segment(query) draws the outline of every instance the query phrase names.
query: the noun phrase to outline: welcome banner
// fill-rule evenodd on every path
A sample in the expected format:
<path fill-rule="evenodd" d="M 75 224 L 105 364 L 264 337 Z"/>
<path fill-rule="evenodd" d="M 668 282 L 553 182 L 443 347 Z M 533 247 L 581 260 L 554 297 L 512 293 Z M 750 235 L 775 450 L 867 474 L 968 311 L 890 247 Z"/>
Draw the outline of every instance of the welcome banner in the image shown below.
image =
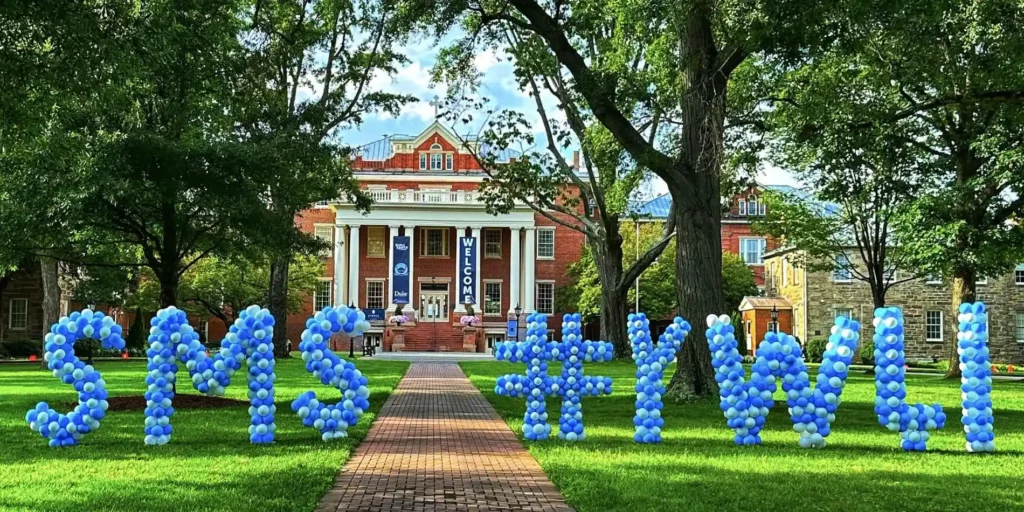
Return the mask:
<path fill-rule="evenodd" d="M 459 258 L 459 270 L 458 274 L 459 300 L 459 304 L 478 304 L 475 292 L 477 276 L 476 261 L 476 238 L 470 237 L 460 237 L 458 246 Z"/>

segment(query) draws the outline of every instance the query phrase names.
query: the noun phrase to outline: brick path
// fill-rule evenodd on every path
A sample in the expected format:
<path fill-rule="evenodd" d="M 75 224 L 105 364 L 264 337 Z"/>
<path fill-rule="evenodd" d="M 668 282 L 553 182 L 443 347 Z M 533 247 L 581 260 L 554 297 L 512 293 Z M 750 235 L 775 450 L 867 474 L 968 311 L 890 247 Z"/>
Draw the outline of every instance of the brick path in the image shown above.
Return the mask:
<path fill-rule="evenodd" d="M 414 363 L 386 403 L 366 438 L 340 473 L 333 488 L 322 498 L 317 511 L 353 510 L 388 511 L 523 510 L 538 511 L 571 510 L 537 463 L 484 397 L 469 381 L 455 363 Z"/>

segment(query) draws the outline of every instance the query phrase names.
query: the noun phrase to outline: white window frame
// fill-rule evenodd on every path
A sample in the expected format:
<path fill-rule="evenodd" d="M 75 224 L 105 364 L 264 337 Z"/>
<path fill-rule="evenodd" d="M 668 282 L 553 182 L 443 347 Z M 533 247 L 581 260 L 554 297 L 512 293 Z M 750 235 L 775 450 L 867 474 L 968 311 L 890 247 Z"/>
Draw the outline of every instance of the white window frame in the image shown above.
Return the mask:
<path fill-rule="evenodd" d="M 741 237 L 739 240 L 740 255 L 747 266 L 764 266 L 764 254 L 766 251 L 766 239 L 763 237 Z M 747 242 L 758 242 L 759 247 L 758 262 L 749 262 L 747 256 L 749 252 L 746 247 Z"/>
<path fill-rule="evenodd" d="M 925 284 L 932 285 L 938 285 L 942 284 L 943 281 L 942 281 L 941 277 L 931 275 L 927 275 L 925 279 Z"/>
<path fill-rule="evenodd" d="M 898 269 L 893 268 L 888 271 L 883 270 L 884 274 L 885 282 L 894 282 L 899 279 L 898 274 Z"/>
<path fill-rule="evenodd" d="M 554 314 L 555 304 L 555 285 L 554 281 L 536 281 L 534 293 L 535 297 L 536 311 L 543 314 L 552 315 Z M 540 291 L 542 286 L 547 287 L 549 286 L 551 291 L 551 296 L 550 300 L 551 304 L 550 310 L 541 310 L 541 295 Z"/>
<path fill-rule="evenodd" d="M 491 259 L 502 259 L 503 241 L 503 234 L 501 228 L 483 228 L 484 258 Z M 497 243 L 497 252 L 493 253 L 490 251 L 491 245 Z M 487 238 L 495 234 L 497 237 L 497 241 L 492 241 Z"/>
<path fill-rule="evenodd" d="M 783 286 L 789 286 L 789 280 L 787 256 L 783 254 L 781 264 L 782 280 Z"/>
<path fill-rule="evenodd" d="M 925 340 L 929 342 L 940 342 L 944 341 L 944 312 L 940 310 L 925 310 Z M 929 313 L 938 313 L 938 319 L 939 337 L 929 337 L 929 327 L 934 324 L 929 323 Z"/>
<path fill-rule="evenodd" d="M 765 216 L 766 214 L 766 205 L 764 201 L 759 201 L 758 204 L 759 211 L 758 214 L 760 216 Z"/>
<path fill-rule="evenodd" d="M 447 228 L 423 227 L 425 228 L 421 228 L 420 241 L 420 257 L 429 258 L 446 258 L 450 257 L 450 248 L 449 229 Z M 429 231 L 438 231 L 442 233 L 442 254 L 438 255 L 433 255 L 429 254 Z"/>
<path fill-rule="evenodd" d="M 758 197 L 752 195 L 747 197 L 747 216 L 757 216 L 760 202 Z"/>
<path fill-rule="evenodd" d="M 365 305 L 367 309 L 385 309 L 388 304 L 385 300 L 386 290 L 384 279 L 374 278 L 370 279 L 366 279 L 366 303 Z M 371 297 L 371 285 L 380 285 L 380 307 L 375 308 L 370 305 Z"/>
<path fill-rule="evenodd" d="M 747 203 L 745 199 L 740 199 L 738 202 L 738 215 L 743 216 L 747 215 Z"/>
<path fill-rule="evenodd" d="M 314 208 L 325 208 L 329 207 L 329 201 L 327 200 L 319 200 L 321 201 L 316 201 L 314 204 Z"/>
<path fill-rule="evenodd" d="M 555 227 L 549 227 L 545 228 L 537 228 L 536 253 L 536 258 L 539 260 L 551 260 L 555 259 Z M 541 238 L 543 233 L 550 233 L 551 238 L 550 247 L 550 255 L 542 254 L 542 248 L 546 244 L 543 244 Z"/>
<path fill-rule="evenodd" d="M 1018 343 L 1024 343 L 1024 311 L 1015 311 L 1015 338 Z"/>
<path fill-rule="evenodd" d="M 321 311 L 324 307 L 332 305 L 333 293 L 333 279 L 329 278 L 319 278 L 316 287 L 313 292 L 313 308 L 314 312 Z M 326 303 L 322 306 L 318 306 L 318 297 L 323 297 L 320 293 L 320 288 L 326 282 Z"/>
<path fill-rule="evenodd" d="M 838 318 L 843 313 L 849 313 L 845 316 L 849 319 L 853 320 L 853 308 L 847 307 L 835 307 L 833 310 L 833 318 Z"/>
<path fill-rule="evenodd" d="M 845 258 L 847 266 L 852 267 L 844 269 L 839 264 L 837 261 L 836 267 L 833 271 L 832 276 L 833 282 L 838 283 L 851 283 L 853 279 L 852 265 L 852 261 L 846 253 L 841 253 L 837 255 L 837 260 L 841 257 Z M 844 274 L 840 274 L 842 271 Z M 845 277 L 841 276 L 845 274 Z"/>
<path fill-rule="evenodd" d="M 427 170 L 427 153 L 420 153 L 419 158 L 419 169 L 422 170 Z"/>
<path fill-rule="evenodd" d="M 9 300 L 8 319 L 8 327 L 10 331 L 23 331 L 27 330 L 29 317 L 28 308 L 28 298 L 13 298 Z M 24 306 L 23 313 L 15 313 L 15 309 L 14 307 L 15 303 L 23 304 Z M 23 325 L 19 326 L 15 326 L 14 320 L 16 315 L 23 318 Z"/>
<path fill-rule="evenodd" d="M 976 278 L 976 285 L 988 285 L 988 280 L 987 276 L 981 276 Z"/>
<path fill-rule="evenodd" d="M 314 236 L 320 240 L 328 243 L 328 248 L 321 251 L 320 256 L 325 258 L 333 255 L 335 242 L 334 237 L 335 226 L 332 224 L 314 224 L 313 231 Z M 327 236 L 325 237 L 318 232 L 325 229 L 327 230 Z"/>
<path fill-rule="evenodd" d="M 1018 264 L 1014 271 L 1014 281 L 1015 285 L 1020 286 L 1024 286 L 1024 264 Z"/>
<path fill-rule="evenodd" d="M 453 170 L 454 165 L 453 167 L 454 158 L 453 154 L 449 153 L 445 154 L 445 169 L 448 170 Z"/>
<path fill-rule="evenodd" d="M 483 291 L 484 299 L 483 308 L 483 314 L 486 316 L 501 316 L 503 311 L 502 306 L 503 282 L 500 280 L 484 280 L 483 283 L 484 288 Z M 497 311 L 493 312 L 487 312 L 487 307 L 489 303 L 493 303 L 493 301 L 489 301 L 489 297 L 487 291 L 488 286 L 494 286 L 495 284 L 498 288 L 497 303 Z"/>
<path fill-rule="evenodd" d="M 430 170 L 443 170 L 443 155 L 440 153 L 430 153 Z"/>
<path fill-rule="evenodd" d="M 366 254 L 367 258 L 382 258 L 386 257 L 387 251 L 387 246 L 388 230 L 383 226 L 367 226 L 367 245 Z M 371 250 L 373 240 L 375 232 L 380 234 L 380 249 L 379 253 L 373 252 Z"/>

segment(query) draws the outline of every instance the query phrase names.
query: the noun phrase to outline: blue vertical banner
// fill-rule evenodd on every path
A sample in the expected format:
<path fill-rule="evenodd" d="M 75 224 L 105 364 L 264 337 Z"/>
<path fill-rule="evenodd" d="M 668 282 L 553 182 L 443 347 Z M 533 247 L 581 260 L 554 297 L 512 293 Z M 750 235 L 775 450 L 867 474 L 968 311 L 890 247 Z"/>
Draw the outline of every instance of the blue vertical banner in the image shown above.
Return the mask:
<path fill-rule="evenodd" d="M 475 290 L 477 277 L 476 260 L 476 238 L 472 237 L 460 237 L 458 247 L 459 266 L 458 269 L 459 304 L 478 304 Z"/>
<path fill-rule="evenodd" d="M 410 301 L 410 273 L 409 269 L 410 261 L 410 236 L 395 236 L 393 239 L 393 266 L 392 270 L 393 294 L 391 301 L 394 304 L 408 304 Z"/>

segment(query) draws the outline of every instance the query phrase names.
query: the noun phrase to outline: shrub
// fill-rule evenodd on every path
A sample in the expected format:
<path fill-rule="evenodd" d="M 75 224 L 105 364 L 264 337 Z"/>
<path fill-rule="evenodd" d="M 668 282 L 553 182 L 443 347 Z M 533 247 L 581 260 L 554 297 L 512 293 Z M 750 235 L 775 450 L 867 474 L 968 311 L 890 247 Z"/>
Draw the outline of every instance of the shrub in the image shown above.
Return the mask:
<path fill-rule="evenodd" d="M 828 342 L 826 337 L 818 336 L 809 339 L 806 345 L 805 357 L 809 362 L 821 363 Z"/>
<path fill-rule="evenodd" d="M 42 352 L 42 345 L 41 341 L 33 340 L 16 340 L 5 342 L 0 346 L 7 357 L 14 358 L 27 358 L 31 355 L 41 356 Z"/>
<path fill-rule="evenodd" d="M 874 349 L 873 338 L 869 335 L 867 336 L 862 336 L 859 356 L 860 360 L 865 364 L 874 366 Z"/>
<path fill-rule="evenodd" d="M 943 360 L 936 363 L 936 369 L 946 372 L 949 370 L 949 361 L 947 360 Z"/>

